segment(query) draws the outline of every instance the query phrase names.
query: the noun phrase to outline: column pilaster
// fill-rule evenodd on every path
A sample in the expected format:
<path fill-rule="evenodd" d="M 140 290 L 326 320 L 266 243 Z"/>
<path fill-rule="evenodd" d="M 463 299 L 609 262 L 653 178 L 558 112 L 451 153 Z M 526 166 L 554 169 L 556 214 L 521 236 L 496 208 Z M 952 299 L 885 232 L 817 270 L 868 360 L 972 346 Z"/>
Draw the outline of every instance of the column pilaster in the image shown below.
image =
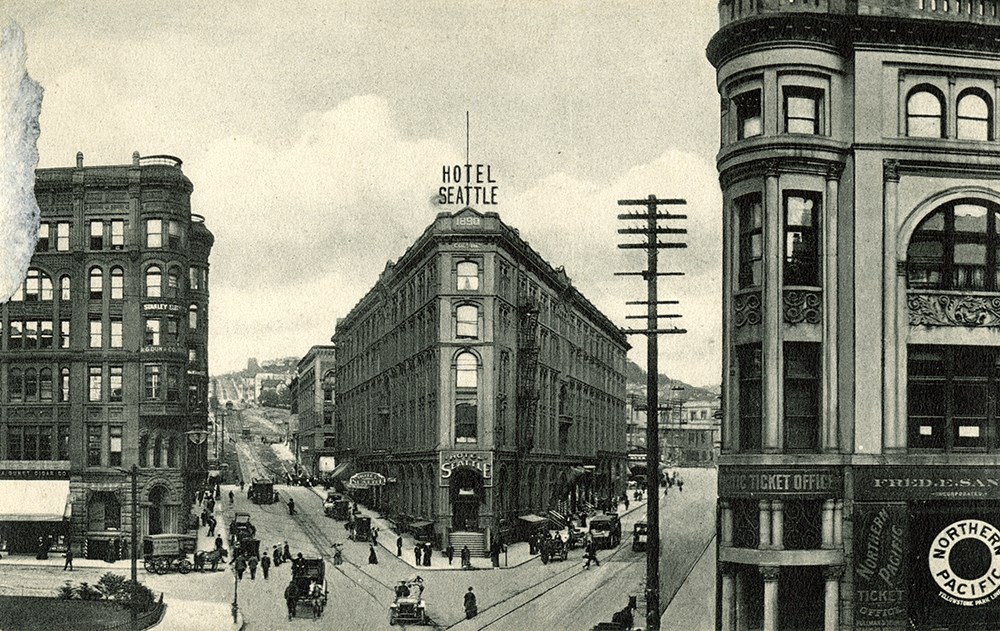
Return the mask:
<path fill-rule="evenodd" d="M 723 563 L 718 567 L 721 574 L 721 587 L 722 591 L 721 608 L 721 631 L 736 631 L 735 625 L 736 619 L 735 583 L 734 570 L 731 564 L 727 563 Z"/>
<path fill-rule="evenodd" d="M 733 510 L 728 500 L 720 500 L 720 546 L 725 547 L 731 547 L 733 539 Z"/>
<path fill-rule="evenodd" d="M 845 165 L 837 163 L 828 168 L 826 176 L 826 203 L 823 224 L 823 267 L 824 271 L 822 285 L 824 304 L 822 322 L 822 366 L 823 436 L 822 447 L 823 451 L 838 452 L 840 447 L 839 435 L 838 338 L 838 230 L 839 208 L 839 181 Z"/>
<path fill-rule="evenodd" d="M 894 160 L 884 160 L 883 165 L 884 196 L 883 203 L 883 337 L 883 403 L 882 407 L 884 446 L 886 452 L 897 451 L 905 447 L 905 430 L 901 437 L 898 419 L 900 415 L 895 405 L 897 382 L 897 341 L 898 337 L 896 313 L 898 304 L 896 274 L 896 231 L 898 208 L 898 187 L 899 179 L 898 162 Z"/>
<path fill-rule="evenodd" d="M 784 549 L 783 538 L 783 524 L 784 522 L 783 501 L 779 500 L 772 500 L 771 505 L 771 549 L 780 550 Z"/>
<path fill-rule="evenodd" d="M 763 578 L 764 604 L 763 627 L 763 631 L 777 631 L 778 611 L 779 602 L 778 597 L 778 590 L 779 568 L 775 566 L 761 566 L 759 570 Z"/>
<path fill-rule="evenodd" d="M 783 259 L 781 239 L 782 217 L 779 195 L 779 174 L 777 161 L 771 161 L 766 165 L 764 229 L 765 233 L 764 258 L 766 265 L 764 280 L 763 346 L 762 351 L 763 411 L 764 441 L 763 448 L 764 452 L 777 452 L 781 450 L 779 409 L 780 391 L 780 378 L 782 362 L 780 342 L 782 321 L 781 296 L 781 270 L 780 263 Z"/>
<path fill-rule="evenodd" d="M 839 616 L 840 602 L 840 582 L 844 568 L 839 566 L 828 566 L 823 568 L 825 583 L 824 610 L 824 631 L 838 631 L 840 624 Z"/>
<path fill-rule="evenodd" d="M 821 547 L 824 549 L 830 549 L 834 547 L 834 499 L 829 499 L 824 501 L 822 508 L 821 521 L 821 526 L 822 540 Z"/>
<path fill-rule="evenodd" d="M 771 549 L 771 500 L 759 500 L 759 540 L 758 549 Z"/>

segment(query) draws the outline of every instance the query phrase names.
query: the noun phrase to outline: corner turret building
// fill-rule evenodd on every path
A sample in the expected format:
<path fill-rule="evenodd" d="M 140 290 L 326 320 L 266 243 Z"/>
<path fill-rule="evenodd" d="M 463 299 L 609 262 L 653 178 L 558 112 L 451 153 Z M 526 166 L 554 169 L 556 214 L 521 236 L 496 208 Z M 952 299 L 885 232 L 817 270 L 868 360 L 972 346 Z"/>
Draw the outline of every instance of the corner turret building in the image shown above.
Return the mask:
<path fill-rule="evenodd" d="M 71 544 L 76 554 L 104 560 L 128 555 L 132 521 L 138 519 L 139 535 L 187 531 L 188 505 L 193 488 L 206 474 L 208 262 L 214 239 L 201 216 L 191 212 L 192 183 L 182 172 L 180 159 L 168 156 L 141 157 L 135 153 L 130 164 L 85 167 L 80 153 L 75 167 L 38 169 L 34 191 L 41 211 L 39 238 L 25 281 L 0 309 L 4 332 L 0 345 L 0 479 L 0 542 L 5 553 L 36 553 L 40 542 L 60 550 Z M 131 514 L 131 466 L 138 465 L 138 515 Z"/>
<path fill-rule="evenodd" d="M 721 147 L 717 161 L 724 198 L 724 421 L 719 473 L 718 625 L 720 629 L 983 629 L 1000 616 L 1000 216 L 1000 148 L 997 109 L 1000 87 L 1000 3 L 990 0 L 725 0 L 719 3 L 720 27 L 708 47 L 721 98 Z"/>

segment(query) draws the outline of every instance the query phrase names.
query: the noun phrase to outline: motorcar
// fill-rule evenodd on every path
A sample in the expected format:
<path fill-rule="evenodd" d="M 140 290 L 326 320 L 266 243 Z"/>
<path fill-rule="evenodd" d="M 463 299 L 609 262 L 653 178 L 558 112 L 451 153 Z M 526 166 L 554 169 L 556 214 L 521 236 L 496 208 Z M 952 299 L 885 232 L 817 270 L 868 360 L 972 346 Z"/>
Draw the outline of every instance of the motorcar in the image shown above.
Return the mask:
<path fill-rule="evenodd" d="M 633 551 L 641 552 L 646 550 L 648 533 L 648 524 L 644 521 L 639 521 L 633 526 L 632 547 Z"/>
<path fill-rule="evenodd" d="M 622 529 L 620 518 L 616 513 L 607 513 L 591 517 L 589 526 L 591 538 L 597 548 L 615 548 L 621 543 Z"/>

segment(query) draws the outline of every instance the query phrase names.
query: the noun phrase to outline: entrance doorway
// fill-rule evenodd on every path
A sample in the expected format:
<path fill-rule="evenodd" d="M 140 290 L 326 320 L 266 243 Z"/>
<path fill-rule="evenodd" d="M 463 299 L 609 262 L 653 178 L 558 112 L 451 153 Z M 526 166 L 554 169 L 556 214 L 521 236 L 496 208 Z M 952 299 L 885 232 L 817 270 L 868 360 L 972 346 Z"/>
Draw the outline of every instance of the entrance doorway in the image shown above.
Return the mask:
<path fill-rule="evenodd" d="M 452 472 L 450 484 L 450 496 L 452 507 L 452 529 L 459 531 L 480 531 L 480 506 L 484 496 L 483 481 L 478 471 L 468 468 L 458 468 Z"/>
<path fill-rule="evenodd" d="M 164 532 L 163 522 L 165 513 L 165 509 L 164 505 L 168 492 L 163 486 L 156 486 L 149 493 L 149 500 L 150 504 L 148 512 L 148 534 L 152 535 L 161 534 Z"/>

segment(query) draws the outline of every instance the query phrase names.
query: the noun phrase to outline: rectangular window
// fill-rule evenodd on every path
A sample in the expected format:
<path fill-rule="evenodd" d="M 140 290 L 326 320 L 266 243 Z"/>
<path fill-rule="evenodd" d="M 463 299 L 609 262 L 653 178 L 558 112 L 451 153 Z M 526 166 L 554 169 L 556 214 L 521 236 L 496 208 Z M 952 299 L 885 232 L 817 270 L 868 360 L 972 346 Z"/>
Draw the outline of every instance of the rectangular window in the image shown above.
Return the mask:
<path fill-rule="evenodd" d="M 477 442 L 477 404 L 475 399 L 461 399 L 456 403 L 455 412 L 455 428 L 456 442 L 461 443 L 472 443 Z"/>
<path fill-rule="evenodd" d="M 89 320 L 89 348 L 101 348 L 103 343 L 103 329 L 101 320 Z"/>
<path fill-rule="evenodd" d="M 737 117 L 737 139 L 743 139 L 763 134 L 762 125 L 762 113 L 761 90 L 755 89 L 736 95 L 733 100 Z"/>
<path fill-rule="evenodd" d="M 29 320 L 24 322 L 24 349 L 33 349 L 37 348 L 38 332 L 38 321 Z"/>
<path fill-rule="evenodd" d="M 66 222 L 57 222 L 56 239 L 56 250 L 62 252 L 69 251 L 70 247 L 70 223 Z"/>
<path fill-rule="evenodd" d="M 48 223 L 43 222 L 39 224 L 38 239 L 36 246 L 36 252 L 45 252 L 49 251 L 50 227 Z"/>
<path fill-rule="evenodd" d="M 24 432 L 24 460 L 38 460 L 39 458 L 38 444 L 39 434 L 39 426 L 26 426 L 23 428 Z"/>
<path fill-rule="evenodd" d="M 99 425 L 87 425 L 87 466 L 101 466 L 102 448 L 102 427 Z"/>
<path fill-rule="evenodd" d="M 8 333 L 8 349 L 11 350 L 21 349 L 23 346 L 23 335 L 22 322 L 12 320 L 9 322 Z"/>
<path fill-rule="evenodd" d="M 49 349 L 53 348 L 53 322 L 50 320 L 43 320 L 39 322 L 39 349 Z"/>
<path fill-rule="evenodd" d="M 146 246 L 149 248 L 162 248 L 162 239 L 163 223 L 161 219 L 146 219 Z"/>
<path fill-rule="evenodd" d="M 333 414 L 332 410 L 323 410 L 323 421 L 324 425 L 331 425 L 333 418 Z"/>
<path fill-rule="evenodd" d="M 762 286 L 763 236 L 762 232 L 763 214 L 761 195 L 757 193 L 753 193 L 737 198 L 735 204 L 737 210 L 739 231 L 739 289 Z"/>
<path fill-rule="evenodd" d="M 188 404 L 191 409 L 202 406 L 202 399 L 200 395 L 200 390 L 197 384 L 188 384 Z"/>
<path fill-rule="evenodd" d="M 762 445 L 762 364 L 761 347 L 757 345 L 747 345 L 737 347 L 737 358 L 739 374 L 739 450 L 744 452 L 760 450 Z"/>
<path fill-rule="evenodd" d="M 10 426 L 8 430 L 7 441 L 8 454 L 7 458 L 11 460 L 20 460 L 24 459 L 23 440 L 23 431 L 21 426 Z"/>
<path fill-rule="evenodd" d="M 784 444 L 785 450 L 814 451 L 819 448 L 820 414 L 820 345 L 813 343 L 785 343 L 784 348 Z"/>
<path fill-rule="evenodd" d="M 41 426 L 37 428 L 38 430 L 38 459 L 43 460 L 49 460 L 53 459 L 52 442 L 52 428 L 49 426 Z"/>
<path fill-rule="evenodd" d="M 60 402 L 69 402 L 70 396 L 70 372 L 69 368 L 63 368 L 60 370 L 59 399 Z"/>
<path fill-rule="evenodd" d="M 166 400 L 170 402 L 176 402 L 180 401 L 180 371 L 179 367 L 173 366 L 168 366 L 166 373 Z"/>
<path fill-rule="evenodd" d="M 89 366 L 88 371 L 88 401 L 95 402 L 99 402 L 102 400 L 103 388 L 103 371 L 101 366 Z"/>
<path fill-rule="evenodd" d="M 823 104 L 823 91 L 819 89 L 794 86 L 784 88 L 784 121 L 786 133 L 813 134 L 821 134 L 820 122 Z"/>
<path fill-rule="evenodd" d="M 59 460 L 69 460 L 69 427 L 61 424 L 57 429 L 57 456 Z"/>
<path fill-rule="evenodd" d="M 53 397 L 53 380 L 51 368 L 44 368 L 39 371 L 39 400 L 43 402 L 51 402 Z"/>
<path fill-rule="evenodd" d="M 103 238 L 104 226 L 103 221 L 95 220 L 90 222 L 90 250 L 103 250 Z"/>
<path fill-rule="evenodd" d="M 197 364 L 198 354 L 196 348 L 189 348 L 189 356 L 188 360 L 190 364 Z"/>
<path fill-rule="evenodd" d="M 111 226 L 111 249 L 116 250 L 124 249 L 124 220 L 113 220 L 110 222 Z"/>
<path fill-rule="evenodd" d="M 60 327 L 59 348 L 70 348 L 70 320 L 62 320 L 60 323 Z"/>
<path fill-rule="evenodd" d="M 145 331 L 144 344 L 147 346 L 160 346 L 160 332 L 161 322 L 159 318 L 145 318 Z"/>
<path fill-rule="evenodd" d="M 457 290 L 462 291 L 474 291 L 479 289 L 479 266 L 476 262 L 466 261 L 457 263 Z"/>
<path fill-rule="evenodd" d="M 172 248 L 180 248 L 182 243 L 181 238 L 181 227 L 179 222 L 175 220 L 170 220 L 168 224 L 168 230 L 169 246 Z"/>
<path fill-rule="evenodd" d="M 477 306 L 473 305 L 462 305 L 456 308 L 456 337 L 474 339 L 478 337 L 478 326 L 479 310 Z"/>
<path fill-rule="evenodd" d="M 192 290 L 201 290 L 200 275 L 198 269 L 192 266 L 189 270 L 189 288 Z"/>
<path fill-rule="evenodd" d="M 161 396 L 161 379 L 160 366 L 147 364 L 144 368 L 144 372 L 145 390 L 144 394 L 146 400 L 158 400 Z"/>
<path fill-rule="evenodd" d="M 820 281 L 819 258 L 819 232 L 818 225 L 820 214 L 821 196 L 818 192 L 787 191 L 784 196 L 784 218 L 785 232 L 783 282 L 784 286 L 818 286 Z"/>
<path fill-rule="evenodd" d="M 122 462 L 123 426 L 109 426 L 110 441 L 109 450 L 109 466 L 120 466 Z"/>
<path fill-rule="evenodd" d="M 165 319 L 165 343 L 174 344 L 179 341 L 179 319 L 175 316 L 167 316 Z"/>
<path fill-rule="evenodd" d="M 109 377 L 109 401 L 114 402 L 122 402 L 123 398 L 123 367 L 119 365 L 113 365 L 109 367 L 110 372 Z"/>
<path fill-rule="evenodd" d="M 123 348 L 123 322 L 121 318 L 110 318 L 110 348 Z"/>

